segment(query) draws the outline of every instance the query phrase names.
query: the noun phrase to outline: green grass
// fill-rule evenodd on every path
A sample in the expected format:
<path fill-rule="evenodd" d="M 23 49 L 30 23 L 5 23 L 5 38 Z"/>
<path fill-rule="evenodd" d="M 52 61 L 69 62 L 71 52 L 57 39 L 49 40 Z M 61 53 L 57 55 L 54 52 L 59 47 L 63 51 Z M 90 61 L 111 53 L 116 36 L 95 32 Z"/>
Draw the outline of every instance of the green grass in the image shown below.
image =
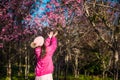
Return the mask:
<path fill-rule="evenodd" d="M 114 79 L 108 78 L 104 78 L 104 79 L 97 76 L 88 76 L 80 75 L 80 76 L 76 78 L 73 76 L 67 76 L 66 79 L 69 80 L 112 80 Z M 64 78 L 65 77 L 61 76 L 60 75 L 59 80 L 64 80 Z"/>
<path fill-rule="evenodd" d="M 76 78 L 73 76 L 70 75 L 66 77 L 66 80 L 114 80 L 110 78 L 104 78 L 104 79 L 97 76 L 88 76 L 80 75 L 80 76 Z M 12 80 L 24 80 L 26 79 L 25 78 L 23 75 L 19 76 L 15 75 L 13 77 L 12 75 Z M 27 80 L 34 80 L 35 78 L 34 73 L 30 73 L 28 76 L 28 79 L 25 80 Z M 56 79 L 53 80 L 64 80 L 64 76 L 59 76 L 59 79 L 54 78 Z M 8 78 L 6 77 L 0 77 L 0 80 L 8 80 Z"/>
<path fill-rule="evenodd" d="M 101 78 L 100 78 L 96 76 L 87 76 L 81 75 L 77 78 L 76 78 L 72 76 L 67 76 L 67 78 L 65 79 L 70 80 L 113 80 L 110 78 L 103 78 L 105 79 Z M 12 80 L 24 80 L 25 78 L 21 76 L 22 77 L 14 76 L 13 75 Z M 29 76 L 28 79 L 26 79 L 27 80 L 34 80 L 34 76 Z M 8 80 L 7 76 L 6 78 L 0 78 L 0 80 Z M 58 79 L 60 80 L 64 80 L 63 76 L 62 76 Z"/>
<path fill-rule="evenodd" d="M 66 80 L 114 80 L 110 78 L 103 78 L 105 79 L 98 77 L 100 76 L 93 76 L 95 75 L 91 76 L 80 75 L 78 76 L 80 77 L 76 78 L 72 75 L 68 75 L 66 78 Z M 25 80 L 25 76 L 24 75 L 25 71 L 24 73 L 24 67 L 22 67 L 22 72 L 23 70 L 22 75 L 21 73 L 18 77 L 18 72 L 19 68 L 15 66 L 12 66 L 12 76 L 11 74 L 12 78 L 11 80 Z M 6 67 L 0 67 L 1 68 L 0 73 L 0 80 L 8 80 L 8 78 L 6 76 Z M 34 69 L 32 66 L 30 69 L 30 72 L 33 72 L 31 73 L 28 75 L 28 79 L 26 79 L 27 80 L 34 80 L 35 78 L 34 72 L 33 74 L 34 70 Z M 65 80 L 64 78 L 64 74 L 63 76 L 59 76 L 57 79 L 54 74 L 55 79 L 54 77 L 54 80 Z"/>
<path fill-rule="evenodd" d="M 67 75 L 66 80 L 112 80 L 114 79 L 108 78 L 104 78 L 104 79 L 97 76 L 88 76 L 80 75 L 80 76 L 76 78 L 73 76 L 68 76 Z M 61 76 L 60 75 L 59 80 L 64 80 L 64 78 L 65 77 Z"/>

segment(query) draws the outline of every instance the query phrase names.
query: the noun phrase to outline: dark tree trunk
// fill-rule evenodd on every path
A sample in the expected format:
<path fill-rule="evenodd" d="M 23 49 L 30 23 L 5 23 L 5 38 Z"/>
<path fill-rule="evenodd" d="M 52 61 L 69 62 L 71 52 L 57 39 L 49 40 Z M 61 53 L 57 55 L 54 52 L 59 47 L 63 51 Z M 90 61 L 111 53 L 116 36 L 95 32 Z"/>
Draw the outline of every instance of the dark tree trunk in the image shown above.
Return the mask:
<path fill-rule="evenodd" d="M 12 73 L 11 64 L 10 54 L 11 50 L 11 46 L 9 46 L 7 57 L 8 61 L 7 70 L 7 77 L 8 79 L 6 80 L 11 80 L 11 71 Z"/>
<path fill-rule="evenodd" d="M 114 56 L 114 61 L 113 65 L 114 75 L 114 80 L 118 80 L 118 59 L 119 61 L 118 55 L 118 51 L 115 51 Z"/>
<path fill-rule="evenodd" d="M 11 80 L 11 71 L 12 73 L 11 66 L 11 60 L 9 58 L 7 68 L 7 80 Z"/>

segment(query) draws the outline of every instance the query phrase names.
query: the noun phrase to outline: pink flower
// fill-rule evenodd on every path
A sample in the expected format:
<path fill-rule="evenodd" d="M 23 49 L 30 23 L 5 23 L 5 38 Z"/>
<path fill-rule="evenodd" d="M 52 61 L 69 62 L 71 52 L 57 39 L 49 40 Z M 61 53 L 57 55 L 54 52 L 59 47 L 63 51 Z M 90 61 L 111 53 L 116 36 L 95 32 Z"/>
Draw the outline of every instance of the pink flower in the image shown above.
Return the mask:
<path fill-rule="evenodd" d="M 81 3 L 81 0 L 77 0 L 78 3 Z"/>
<path fill-rule="evenodd" d="M 5 32 L 5 28 L 4 29 L 3 27 L 2 32 Z"/>
<path fill-rule="evenodd" d="M 3 48 L 3 43 L 0 43 L 0 48 Z"/>

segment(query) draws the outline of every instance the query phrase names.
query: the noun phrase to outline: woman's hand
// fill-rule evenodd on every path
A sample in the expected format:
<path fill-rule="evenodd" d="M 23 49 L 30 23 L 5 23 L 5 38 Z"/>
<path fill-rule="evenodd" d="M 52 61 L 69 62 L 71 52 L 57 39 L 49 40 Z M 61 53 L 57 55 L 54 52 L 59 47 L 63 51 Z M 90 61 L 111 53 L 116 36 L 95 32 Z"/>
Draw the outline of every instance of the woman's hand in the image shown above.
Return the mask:
<path fill-rule="evenodd" d="M 58 31 L 56 31 L 53 35 L 53 37 L 56 37 L 58 35 Z"/>
<path fill-rule="evenodd" d="M 58 35 L 58 31 L 57 30 L 54 34 L 52 30 L 49 34 L 48 32 L 48 35 L 50 38 L 55 37 Z"/>
<path fill-rule="evenodd" d="M 48 32 L 48 35 L 51 39 L 53 36 L 53 32 L 52 30 L 49 34 Z"/>

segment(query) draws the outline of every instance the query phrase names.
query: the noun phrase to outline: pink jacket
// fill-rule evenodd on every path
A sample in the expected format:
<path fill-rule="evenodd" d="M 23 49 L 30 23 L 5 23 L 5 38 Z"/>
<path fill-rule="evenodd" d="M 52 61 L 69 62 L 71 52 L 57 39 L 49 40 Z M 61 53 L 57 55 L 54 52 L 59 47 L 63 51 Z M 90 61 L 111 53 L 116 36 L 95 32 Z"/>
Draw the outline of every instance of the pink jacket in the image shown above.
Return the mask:
<path fill-rule="evenodd" d="M 45 55 L 46 56 L 42 58 L 40 57 L 41 51 L 41 47 L 39 47 L 35 48 L 35 52 L 37 60 L 37 62 L 35 70 L 35 75 L 37 76 L 41 76 L 46 74 L 53 73 L 54 69 L 52 58 L 53 55 L 57 47 L 57 40 L 54 36 L 53 38 L 47 38 L 45 42 L 46 51 Z"/>

